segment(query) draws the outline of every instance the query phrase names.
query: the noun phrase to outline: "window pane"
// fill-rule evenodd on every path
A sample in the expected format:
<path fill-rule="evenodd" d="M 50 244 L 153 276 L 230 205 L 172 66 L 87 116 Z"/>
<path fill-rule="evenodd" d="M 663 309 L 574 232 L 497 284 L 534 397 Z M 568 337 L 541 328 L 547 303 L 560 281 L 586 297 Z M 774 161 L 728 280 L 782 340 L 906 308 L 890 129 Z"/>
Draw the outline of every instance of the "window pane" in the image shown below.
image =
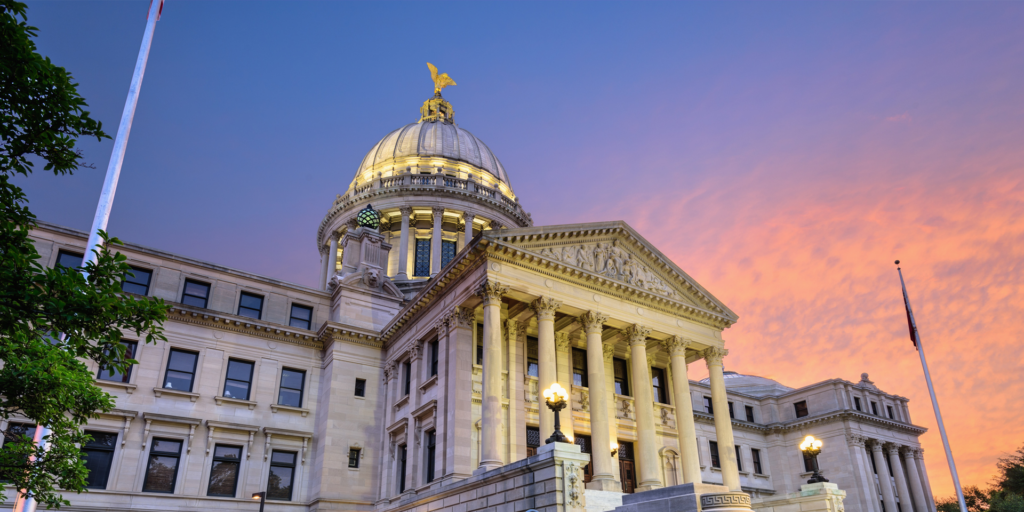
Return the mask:
<path fill-rule="evenodd" d="M 186 281 L 182 299 L 182 303 L 197 307 L 205 308 L 207 304 L 207 300 L 209 296 L 210 287 L 208 284 L 191 281 Z"/>
<path fill-rule="evenodd" d="M 98 379 L 103 380 L 128 383 L 130 379 L 131 371 L 131 367 L 129 367 L 126 373 L 123 374 L 115 369 L 101 369 L 98 375 Z M 133 359 L 135 354 L 136 343 L 132 342 L 124 342 L 120 343 L 125 347 L 124 359 Z"/>
<path fill-rule="evenodd" d="M 309 330 L 311 327 L 311 321 L 307 320 L 300 319 L 292 317 L 289 322 L 289 326 Z"/>
<path fill-rule="evenodd" d="M 168 369 L 183 372 L 190 373 L 194 372 L 197 356 L 195 353 L 172 350 L 170 354 L 170 359 Z"/>
<path fill-rule="evenodd" d="M 186 305 L 202 308 L 206 308 L 206 299 L 187 295 L 182 297 L 182 303 Z"/>
<path fill-rule="evenodd" d="M 430 249 L 431 240 L 427 239 L 416 239 L 415 248 L 414 277 L 428 277 L 430 274 Z"/>
<path fill-rule="evenodd" d="M 304 380 L 305 372 L 285 369 L 282 371 L 282 375 L 281 388 L 302 389 Z"/>
<path fill-rule="evenodd" d="M 153 445 L 152 452 L 162 452 L 180 454 L 181 447 L 182 443 L 179 441 L 157 439 L 153 441 Z"/>
<path fill-rule="evenodd" d="M 355 392 L 355 396 L 361 397 L 365 397 L 365 379 L 356 379 Z"/>
<path fill-rule="evenodd" d="M 88 431 L 86 433 L 94 438 L 86 444 L 86 447 L 91 448 L 96 448 L 113 450 L 117 439 L 117 435 L 118 434 Z"/>
<path fill-rule="evenodd" d="M 244 400 L 248 400 L 249 392 L 249 382 L 244 382 L 232 380 L 227 380 L 225 383 L 224 397 L 233 398 Z"/>
<path fill-rule="evenodd" d="M 292 492 L 292 481 L 294 468 L 289 467 L 275 466 L 271 465 L 267 488 L 267 499 L 275 500 L 290 501 Z"/>
<path fill-rule="evenodd" d="M 140 295 L 147 295 L 152 272 L 148 270 L 133 267 L 130 271 L 125 274 L 122 284 L 123 291 Z"/>
<path fill-rule="evenodd" d="M 224 446 L 216 445 L 214 453 L 214 458 L 220 458 L 233 459 L 237 460 L 240 459 L 242 448 L 233 446 Z"/>
<path fill-rule="evenodd" d="M 301 407 L 301 392 L 296 390 L 281 388 L 279 395 L 278 404 L 293 407 Z"/>
<path fill-rule="evenodd" d="M 150 455 L 143 490 L 145 492 L 159 492 L 172 493 L 174 490 L 174 483 L 176 475 L 178 462 L 178 457 L 154 455 Z M 154 443 L 154 451 L 156 448 L 156 443 Z"/>
<path fill-rule="evenodd" d="M 274 451 L 272 455 L 272 463 L 277 464 L 288 464 L 295 465 L 296 454 L 291 452 L 284 452 Z"/>
<path fill-rule="evenodd" d="M 86 487 L 92 489 L 106 489 L 113 455 L 113 450 L 94 450 L 87 448 L 82 450 L 82 457 L 85 467 L 88 472 L 86 480 Z"/>
<path fill-rule="evenodd" d="M 539 369 L 538 362 L 534 361 L 528 362 L 527 373 L 530 376 L 535 377 L 539 377 Z"/>
<path fill-rule="evenodd" d="M 443 268 L 445 266 L 453 259 L 456 253 L 456 243 L 453 241 L 442 241 L 441 267 Z"/>
<path fill-rule="evenodd" d="M 233 360 L 229 360 L 227 378 L 230 379 L 239 380 L 248 382 L 251 377 L 253 367 L 253 363 Z"/>
<path fill-rule="evenodd" d="M 192 379 L 192 374 L 173 371 L 168 371 L 165 379 L 164 388 L 185 391 L 191 391 Z"/>
<path fill-rule="evenodd" d="M 300 319 L 310 321 L 312 316 L 312 309 L 307 307 L 297 305 L 293 305 L 291 309 L 291 317 L 295 319 Z"/>
<path fill-rule="evenodd" d="M 83 256 L 81 255 L 69 253 L 62 251 L 60 251 L 58 256 L 57 265 L 69 268 L 81 268 L 83 261 Z"/>
<path fill-rule="evenodd" d="M 262 298 L 258 296 L 243 293 L 240 298 L 240 305 L 243 307 L 255 309 L 261 309 L 262 305 Z"/>
<path fill-rule="evenodd" d="M 233 496 L 235 495 L 239 464 L 235 462 L 217 461 L 215 460 L 212 465 L 210 476 L 210 481 L 208 491 L 208 495 L 213 496 Z"/>

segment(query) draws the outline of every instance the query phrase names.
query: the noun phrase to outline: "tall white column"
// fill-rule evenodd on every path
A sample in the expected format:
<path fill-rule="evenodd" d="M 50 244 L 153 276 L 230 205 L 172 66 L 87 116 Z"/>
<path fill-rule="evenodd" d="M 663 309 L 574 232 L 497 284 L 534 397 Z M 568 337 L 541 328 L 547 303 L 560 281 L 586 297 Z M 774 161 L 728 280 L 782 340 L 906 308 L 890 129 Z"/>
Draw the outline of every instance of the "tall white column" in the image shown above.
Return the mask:
<path fill-rule="evenodd" d="M 433 219 L 433 225 L 431 251 L 431 277 L 435 276 L 441 270 L 441 261 L 442 229 L 443 216 L 445 209 L 442 207 L 432 207 Z"/>
<path fill-rule="evenodd" d="M 326 278 L 328 270 L 329 261 L 327 255 L 327 251 L 321 246 L 320 250 L 321 262 L 321 269 L 319 280 L 321 290 L 325 290 Z"/>
<path fill-rule="evenodd" d="M 535 310 L 538 329 L 538 395 L 557 381 L 556 351 L 554 325 L 555 312 L 562 303 L 548 297 L 541 297 L 531 302 L 531 307 Z M 541 440 L 545 439 L 554 432 L 554 413 L 543 404 L 543 398 L 539 396 L 539 424 Z"/>
<path fill-rule="evenodd" d="M 872 474 L 870 463 L 867 459 L 868 454 L 865 450 L 866 438 L 858 435 L 847 435 L 847 440 L 856 481 L 856 486 L 860 488 L 860 495 L 856 498 L 861 501 L 860 508 L 863 512 L 878 512 L 878 506 L 877 493 Z M 851 500 L 847 506 L 853 509 L 858 508 Z M 848 494 L 847 501 L 854 497 Z"/>
<path fill-rule="evenodd" d="M 937 508 L 934 501 L 934 495 L 931 488 L 926 466 L 924 459 L 924 448 L 918 448 L 915 453 L 915 457 L 926 496 L 929 508 L 931 512 L 936 512 Z"/>
<path fill-rule="evenodd" d="M 480 470 L 487 471 L 502 466 L 501 446 L 502 412 L 501 387 L 502 380 L 501 363 L 501 328 L 500 321 L 502 297 L 509 289 L 495 281 L 487 280 L 480 287 L 478 294 L 483 301 L 484 345 L 482 404 Z"/>
<path fill-rule="evenodd" d="M 392 494 L 389 486 L 391 469 L 391 465 L 394 455 L 394 446 L 390 434 L 385 433 L 382 442 L 382 447 L 381 451 L 385 456 L 380 469 L 380 486 L 379 499 L 384 500 L 390 498 Z M 390 399 L 390 391 L 394 386 L 391 381 L 395 378 L 396 364 L 392 361 L 385 364 L 383 377 L 384 417 L 385 424 L 390 424 L 392 417 L 390 405 L 394 402 Z"/>
<path fill-rule="evenodd" d="M 609 433 L 610 441 L 618 444 L 617 413 L 617 401 L 615 395 L 614 370 L 613 362 L 615 353 L 614 341 L 609 342 L 605 342 L 603 347 L 604 353 L 604 363 L 606 375 L 612 376 L 612 379 L 607 379 L 606 386 L 607 393 Z M 612 471 L 617 483 L 620 487 L 615 490 L 621 490 L 621 478 L 619 460 L 617 454 L 612 459 Z"/>
<path fill-rule="evenodd" d="M 336 232 L 331 232 L 329 250 L 327 257 L 328 264 L 325 279 L 323 285 L 323 289 L 326 290 L 331 278 L 337 273 L 338 251 L 338 245 L 339 237 Z"/>
<path fill-rule="evenodd" d="M 909 476 L 909 485 L 914 498 L 914 508 L 915 512 L 930 512 L 918 470 L 914 453 L 915 449 L 907 448 L 903 453 L 904 462 Z"/>
<path fill-rule="evenodd" d="M 637 465 L 639 470 L 637 491 L 645 491 L 663 487 L 659 475 L 659 460 L 655 427 L 652 382 L 647 364 L 646 341 L 651 329 L 635 323 L 626 329 L 631 349 L 631 370 L 633 374 L 633 391 L 635 406 L 638 444 Z"/>
<path fill-rule="evenodd" d="M 875 471 L 879 481 L 879 486 L 881 490 L 885 512 L 896 512 L 897 509 L 895 496 L 886 462 L 884 457 L 882 444 L 878 441 L 874 441 L 871 446 L 872 456 L 874 461 Z"/>
<path fill-rule="evenodd" d="M 708 367 L 718 451 L 724 485 L 732 491 L 742 491 L 741 487 L 736 458 L 736 452 L 729 411 L 723 372 L 723 359 L 728 353 L 728 349 L 712 347 L 701 352 Z"/>
<path fill-rule="evenodd" d="M 910 512 L 914 510 L 912 504 L 913 502 L 903 469 L 899 454 L 899 446 L 891 444 L 886 447 L 894 478 L 896 482 L 896 489 L 898 493 L 899 501 L 902 505 L 903 512 Z"/>
<path fill-rule="evenodd" d="M 671 360 L 672 376 L 676 405 L 677 432 L 682 462 L 682 483 L 702 483 L 698 450 L 693 413 L 693 407 L 688 378 L 688 370 L 686 360 L 686 351 L 692 341 L 675 336 L 664 341 L 664 345 L 670 354 Z"/>
<path fill-rule="evenodd" d="M 604 491 L 621 491 L 621 486 L 615 479 L 610 451 L 611 441 L 609 426 L 609 406 L 607 390 L 602 332 L 604 323 L 609 316 L 590 311 L 579 317 L 586 334 L 587 346 L 588 387 L 590 395 L 591 456 L 593 467 L 593 478 L 586 488 Z"/>
<path fill-rule="evenodd" d="M 408 280 L 408 264 L 410 232 L 410 224 L 412 208 L 407 206 L 399 208 L 401 215 L 401 226 L 399 248 L 398 247 L 399 259 L 398 270 L 396 276 L 396 280 Z"/>
<path fill-rule="evenodd" d="M 464 239 L 464 243 L 463 248 L 467 246 L 473 237 L 473 226 L 475 215 L 471 213 L 466 212 L 465 211 L 463 215 L 465 224 Z"/>

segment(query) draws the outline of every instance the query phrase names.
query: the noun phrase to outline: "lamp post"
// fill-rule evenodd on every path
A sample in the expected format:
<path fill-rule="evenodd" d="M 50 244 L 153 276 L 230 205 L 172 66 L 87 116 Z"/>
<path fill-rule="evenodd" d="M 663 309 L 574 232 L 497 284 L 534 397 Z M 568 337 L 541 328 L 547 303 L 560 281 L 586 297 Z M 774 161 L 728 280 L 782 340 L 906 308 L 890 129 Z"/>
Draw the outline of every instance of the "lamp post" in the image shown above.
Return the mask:
<path fill-rule="evenodd" d="M 615 457 L 619 450 L 619 444 L 614 441 L 610 443 L 611 453 L 611 457 Z"/>
<path fill-rule="evenodd" d="M 264 511 L 264 506 L 266 494 L 266 492 L 256 492 L 258 493 L 253 493 L 252 498 L 255 499 L 259 499 L 260 501 L 260 506 L 259 511 L 262 512 Z"/>
<path fill-rule="evenodd" d="M 822 442 L 823 441 L 815 439 L 812 435 L 808 435 L 799 446 L 800 450 L 811 457 L 813 464 L 813 474 L 807 482 L 809 484 L 824 482 L 828 482 L 828 479 L 824 478 L 820 473 L 817 458 L 818 454 L 821 452 Z"/>
<path fill-rule="evenodd" d="M 543 391 L 543 396 L 547 405 L 554 413 L 554 432 L 544 443 L 549 444 L 556 442 L 568 443 L 569 442 L 565 435 L 560 431 L 560 411 L 565 408 L 568 402 L 568 392 L 556 382 L 552 384 L 550 388 Z"/>

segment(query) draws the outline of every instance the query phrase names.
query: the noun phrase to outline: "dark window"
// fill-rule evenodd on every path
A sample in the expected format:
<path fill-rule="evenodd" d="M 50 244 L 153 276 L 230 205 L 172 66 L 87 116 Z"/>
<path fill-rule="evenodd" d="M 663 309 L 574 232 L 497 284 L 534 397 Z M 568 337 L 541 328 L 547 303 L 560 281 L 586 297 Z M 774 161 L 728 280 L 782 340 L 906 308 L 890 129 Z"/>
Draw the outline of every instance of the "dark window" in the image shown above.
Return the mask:
<path fill-rule="evenodd" d="M 401 493 L 405 491 L 406 484 L 407 456 L 407 446 L 403 444 L 398 447 L 399 474 L 398 479 L 398 492 Z"/>
<path fill-rule="evenodd" d="M 242 447 L 238 446 L 226 446 L 217 444 L 214 449 L 208 492 L 208 496 L 235 496 L 236 493 Z"/>
<path fill-rule="evenodd" d="M 752 460 L 755 474 L 764 474 L 763 469 L 761 458 L 760 451 L 759 449 L 751 449 Z"/>
<path fill-rule="evenodd" d="M 432 377 L 438 375 L 439 353 L 439 342 L 436 340 L 429 343 L 430 367 L 430 376 Z"/>
<path fill-rule="evenodd" d="M 713 405 L 710 397 L 704 395 L 703 399 L 705 412 L 708 414 L 713 414 Z"/>
<path fill-rule="evenodd" d="M 171 349 L 163 387 L 169 389 L 191 392 L 195 376 L 198 353 Z"/>
<path fill-rule="evenodd" d="M 411 391 L 411 362 L 406 360 L 403 364 L 403 374 L 404 380 L 403 387 L 404 395 L 409 395 Z"/>
<path fill-rule="evenodd" d="M 887 407 L 888 417 L 891 419 L 895 419 L 894 410 L 892 406 L 885 406 Z"/>
<path fill-rule="evenodd" d="M 292 327 L 302 328 L 307 330 L 311 329 L 312 323 L 312 317 L 313 309 L 310 307 L 292 304 L 289 325 Z"/>
<path fill-rule="evenodd" d="M 357 448 L 350 448 L 349 457 L 348 468 L 358 468 L 359 464 L 360 454 L 361 450 Z"/>
<path fill-rule="evenodd" d="M 810 472 L 814 471 L 814 464 L 813 457 L 806 452 L 801 452 L 803 456 L 804 468 L 805 472 Z"/>
<path fill-rule="evenodd" d="M 425 455 L 426 459 L 425 464 L 426 468 L 425 475 L 425 481 L 428 483 L 433 481 L 435 476 L 436 440 L 436 431 L 432 430 L 425 434 Z"/>
<path fill-rule="evenodd" d="M 101 380 L 128 383 L 131 375 L 132 366 L 131 364 L 123 374 L 116 369 L 112 368 L 101 368 L 98 374 L 97 378 Z M 135 355 L 137 344 L 136 342 L 122 340 L 121 345 L 125 347 L 124 360 L 133 359 Z"/>
<path fill-rule="evenodd" d="M 154 438 L 152 442 L 142 492 L 174 493 L 182 441 Z"/>
<path fill-rule="evenodd" d="M 185 285 L 183 290 L 182 303 L 188 305 L 206 309 L 210 291 L 210 284 L 190 280 L 186 280 Z"/>
<path fill-rule="evenodd" d="M 65 250 L 60 250 L 58 254 L 58 258 L 55 266 L 64 267 L 70 269 L 77 269 L 82 267 L 83 261 L 83 255 L 64 251 Z"/>
<path fill-rule="evenodd" d="M 735 450 L 736 458 L 737 471 L 743 471 L 742 465 L 741 448 L 739 445 L 734 445 Z"/>
<path fill-rule="evenodd" d="M 745 406 L 745 411 L 746 421 L 753 423 L 755 422 L 754 415 L 754 410 L 752 406 Z"/>
<path fill-rule="evenodd" d="M 126 273 L 122 282 L 122 291 L 144 296 L 148 294 L 152 274 L 151 270 L 134 267 L 131 267 L 131 270 Z"/>
<path fill-rule="evenodd" d="M 430 273 L 431 239 L 416 239 L 415 246 L 414 277 L 429 277 Z"/>
<path fill-rule="evenodd" d="M 441 248 L 441 268 L 445 267 L 454 257 L 456 253 L 456 241 L 442 241 Z"/>
<path fill-rule="evenodd" d="M 259 320 L 261 317 L 263 301 L 263 297 L 258 295 L 252 294 L 245 292 L 241 292 L 238 311 L 237 315 L 248 317 Z"/>
<path fill-rule="evenodd" d="M 657 403 L 668 404 L 668 395 L 666 386 L 665 373 L 663 369 L 659 368 L 651 368 L 654 399 Z"/>
<path fill-rule="evenodd" d="M 289 501 L 292 499 L 292 491 L 295 468 L 296 456 L 296 452 L 285 452 L 274 450 L 271 459 L 271 463 L 267 486 L 267 500 Z"/>
<path fill-rule="evenodd" d="M 535 337 L 527 336 L 526 341 L 527 365 L 527 375 L 535 377 L 539 377 L 538 346 L 538 339 Z"/>
<path fill-rule="evenodd" d="M 477 334 L 476 341 L 476 364 L 482 366 L 483 362 L 483 324 L 476 324 L 476 330 Z"/>
<path fill-rule="evenodd" d="M 872 414 L 878 416 L 879 414 L 877 406 L 877 403 L 872 401 L 871 404 Z"/>
<path fill-rule="evenodd" d="M 574 434 L 573 443 L 580 447 L 581 453 L 592 454 L 592 442 L 590 436 Z M 584 483 L 588 483 L 592 480 L 593 474 L 593 464 L 587 464 L 584 468 Z"/>
<path fill-rule="evenodd" d="M 304 387 L 305 372 L 303 371 L 284 368 L 282 370 L 278 404 L 295 407 L 301 407 L 302 403 Z"/>
<path fill-rule="evenodd" d="M 876 465 L 875 460 L 872 454 L 869 454 L 867 458 L 870 462 L 872 466 L 873 473 L 877 475 L 878 474 Z M 868 447 L 868 451 L 870 452 L 872 447 Z"/>
<path fill-rule="evenodd" d="M 627 364 L 625 360 L 617 358 L 613 358 L 613 369 L 615 385 L 615 393 L 619 395 L 630 396 Z"/>
<path fill-rule="evenodd" d="M 854 405 L 856 410 L 858 411 L 862 411 L 861 403 L 861 399 L 858 397 L 854 397 Z"/>
<path fill-rule="evenodd" d="M 117 434 L 101 432 L 84 431 L 93 438 L 83 446 L 81 451 L 88 474 L 86 481 L 86 487 L 92 489 L 106 489 L 116 443 Z"/>
<path fill-rule="evenodd" d="M 229 359 L 227 372 L 223 394 L 224 397 L 245 400 L 249 400 L 251 384 L 254 366 L 252 362 Z"/>
<path fill-rule="evenodd" d="M 731 419 L 735 419 L 734 409 L 733 402 L 727 402 L 728 404 L 729 415 Z"/>
<path fill-rule="evenodd" d="M 588 385 L 587 372 L 588 374 L 586 351 L 578 348 L 572 348 L 571 357 L 572 355 L 573 379 L 573 385 L 587 387 Z"/>
<path fill-rule="evenodd" d="M 802 401 L 794 403 L 795 413 L 797 418 L 808 416 L 809 413 L 806 401 Z"/>
<path fill-rule="evenodd" d="M 360 397 L 365 397 L 365 383 L 366 383 L 365 379 L 356 379 L 355 388 L 355 393 L 354 391 L 355 396 Z"/>
<path fill-rule="evenodd" d="M 533 447 L 533 454 L 535 454 L 537 449 L 541 444 L 541 438 L 540 433 L 538 427 L 529 427 L 529 425 L 526 429 L 526 437 L 527 445 L 528 449 Z"/>
<path fill-rule="evenodd" d="M 709 441 L 710 452 L 711 456 L 711 466 L 715 468 L 721 468 L 718 447 L 718 443 L 714 441 Z"/>

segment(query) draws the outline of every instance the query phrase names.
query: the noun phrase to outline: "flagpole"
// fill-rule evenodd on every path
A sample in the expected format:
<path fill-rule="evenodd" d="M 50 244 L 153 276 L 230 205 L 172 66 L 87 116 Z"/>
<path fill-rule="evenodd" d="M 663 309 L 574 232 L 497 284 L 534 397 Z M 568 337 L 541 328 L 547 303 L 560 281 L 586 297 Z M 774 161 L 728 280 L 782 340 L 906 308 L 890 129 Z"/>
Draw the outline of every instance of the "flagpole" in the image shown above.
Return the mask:
<path fill-rule="evenodd" d="M 896 260 L 897 269 L 899 274 L 910 324 L 923 369 L 940 434 L 944 447 L 946 457 L 953 480 L 958 501 L 961 512 L 967 512 L 966 504 L 949 442 L 926 360 L 923 346 L 912 311 L 905 284 L 899 264 L 899 260 Z"/>

